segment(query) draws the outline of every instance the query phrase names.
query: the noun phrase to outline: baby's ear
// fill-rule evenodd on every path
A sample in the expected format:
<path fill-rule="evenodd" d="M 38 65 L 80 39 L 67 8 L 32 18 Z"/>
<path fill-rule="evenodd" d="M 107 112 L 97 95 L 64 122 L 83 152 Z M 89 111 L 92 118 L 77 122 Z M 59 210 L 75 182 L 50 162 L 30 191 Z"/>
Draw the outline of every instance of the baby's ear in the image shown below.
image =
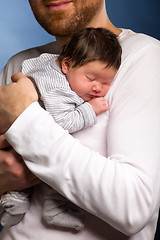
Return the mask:
<path fill-rule="evenodd" d="M 69 70 L 71 66 L 71 60 L 70 62 L 69 58 L 65 58 L 62 60 L 61 67 L 62 71 L 64 74 L 68 74 L 67 73 Z"/>

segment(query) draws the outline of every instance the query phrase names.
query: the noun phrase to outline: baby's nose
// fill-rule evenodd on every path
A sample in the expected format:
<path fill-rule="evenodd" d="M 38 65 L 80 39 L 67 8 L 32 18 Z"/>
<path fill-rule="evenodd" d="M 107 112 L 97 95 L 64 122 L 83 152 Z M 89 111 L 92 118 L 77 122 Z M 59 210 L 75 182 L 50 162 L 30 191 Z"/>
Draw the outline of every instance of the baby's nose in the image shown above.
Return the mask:
<path fill-rule="evenodd" d="M 97 84 L 93 86 L 92 91 L 97 93 L 101 92 L 101 87 L 102 89 L 101 84 Z"/>

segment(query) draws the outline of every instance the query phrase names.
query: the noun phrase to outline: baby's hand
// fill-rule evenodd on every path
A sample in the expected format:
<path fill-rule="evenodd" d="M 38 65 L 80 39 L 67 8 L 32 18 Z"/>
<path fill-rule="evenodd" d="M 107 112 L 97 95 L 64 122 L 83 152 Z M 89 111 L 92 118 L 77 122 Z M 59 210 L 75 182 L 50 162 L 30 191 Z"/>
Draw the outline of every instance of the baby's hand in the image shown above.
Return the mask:
<path fill-rule="evenodd" d="M 108 110 L 109 108 L 109 106 L 107 106 L 105 101 L 104 97 L 95 97 L 88 101 L 88 103 L 90 103 L 93 108 L 93 111 L 94 109 L 96 115 L 97 115 Z"/>

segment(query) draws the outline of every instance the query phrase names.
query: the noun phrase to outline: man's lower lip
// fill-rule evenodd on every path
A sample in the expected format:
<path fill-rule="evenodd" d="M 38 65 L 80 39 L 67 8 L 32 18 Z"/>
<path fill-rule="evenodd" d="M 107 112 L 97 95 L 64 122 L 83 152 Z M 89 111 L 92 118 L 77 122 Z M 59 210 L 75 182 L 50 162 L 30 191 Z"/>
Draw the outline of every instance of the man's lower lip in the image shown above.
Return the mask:
<path fill-rule="evenodd" d="M 47 6 L 50 11 L 56 11 L 65 9 L 66 7 L 70 5 L 71 2 L 60 2 L 58 3 L 53 4 L 55 3 L 51 4 L 50 4 Z"/>

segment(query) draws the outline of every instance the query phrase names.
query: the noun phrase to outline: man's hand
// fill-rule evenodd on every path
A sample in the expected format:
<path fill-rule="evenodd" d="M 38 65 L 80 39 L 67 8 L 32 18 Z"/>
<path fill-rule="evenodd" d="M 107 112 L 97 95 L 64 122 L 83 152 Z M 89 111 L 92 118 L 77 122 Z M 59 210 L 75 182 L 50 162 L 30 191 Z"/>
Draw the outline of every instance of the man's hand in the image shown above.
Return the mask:
<path fill-rule="evenodd" d="M 35 101 L 38 101 L 38 95 L 36 90 L 31 80 L 23 75 L 22 73 L 16 73 L 16 74 L 12 76 L 12 79 L 13 83 L 0 87 L 0 134 L 4 134 L 9 128 L 21 113 L 31 104 Z"/>
<path fill-rule="evenodd" d="M 13 149 L 9 151 L 1 150 L 0 151 L 0 196 L 7 191 L 16 190 L 21 190 L 32 186 L 36 184 L 40 183 L 40 180 L 35 177 L 29 170 L 26 166 L 22 159 L 20 155 L 18 155 Z"/>
<path fill-rule="evenodd" d="M 14 151 L 3 135 L 1 136 L 0 137 L 0 196 L 5 192 L 13 190 L 19 190 L 27 188 L 39 183 L 40 183 L 40 180 L 33 175 L 26 166 L 21 157 L 21 156 Z"/>
<path fill-rule="evenodd" d="M 93 98 L 89 101 L 87 102 L 90 103 L 93 108 L 93 111 L 94 109 L 96 115 L 97 115 L 108 110 L 109 110 L 109 105 L 108 107 L 105 101 L 104 97 L 97 97 Z"/>

